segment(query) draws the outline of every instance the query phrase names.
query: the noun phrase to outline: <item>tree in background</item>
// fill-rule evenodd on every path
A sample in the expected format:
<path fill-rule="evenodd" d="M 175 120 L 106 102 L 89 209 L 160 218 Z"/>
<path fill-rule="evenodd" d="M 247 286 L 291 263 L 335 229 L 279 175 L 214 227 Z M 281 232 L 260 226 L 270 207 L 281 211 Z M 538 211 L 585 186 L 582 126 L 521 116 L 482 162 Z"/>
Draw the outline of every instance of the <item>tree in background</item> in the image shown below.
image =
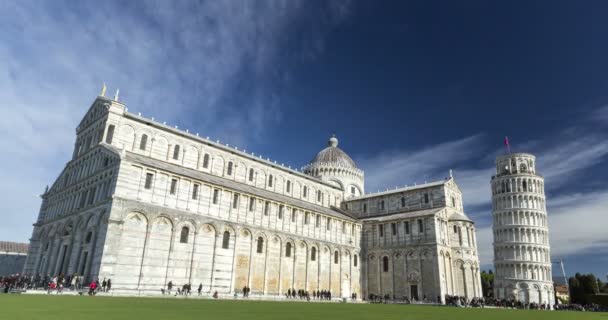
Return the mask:
<path fill-rule="evenodd" d="M 484 271 L 481 272 L 481 279 L 482 291 L 483 297 L 494 297 L 493 293 L 494 275 L 491 269 L 488 272 Z"/>
<path fill-rule="evenodd" d="M 575 277 L 570 277 L 569 281 L 570 295 L 570 299 L 572 303 L 583 304 L 588 304 L 592 302 L 590 296 L 600 293 L 600 288 L 602 284 L 593 274 L 588 274 L 582 275 L 576 272 Z"/>

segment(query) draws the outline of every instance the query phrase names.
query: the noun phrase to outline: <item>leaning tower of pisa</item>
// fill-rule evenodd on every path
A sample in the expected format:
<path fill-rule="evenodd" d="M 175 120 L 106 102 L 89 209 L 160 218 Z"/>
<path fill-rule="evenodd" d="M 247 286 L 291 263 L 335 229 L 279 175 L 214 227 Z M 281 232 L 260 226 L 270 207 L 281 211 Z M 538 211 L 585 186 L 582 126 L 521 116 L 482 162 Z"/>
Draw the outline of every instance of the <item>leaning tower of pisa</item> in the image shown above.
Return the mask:
<path fill-rule="evenodd" d="M 496 158 L 496 173 L 491 180 L 493 210 L 494 262 L 495 269 L 494 292 L 495 298 L 519 301 L 523 303 L 543 303 L 554 304 L 554 293 L 552 277 L 552 267 L 550 257 L 549 234 L 544 191 L 544 178 L 536 172 L 534 155 L 525 153 L 514 153 L 500 156 Z"/>

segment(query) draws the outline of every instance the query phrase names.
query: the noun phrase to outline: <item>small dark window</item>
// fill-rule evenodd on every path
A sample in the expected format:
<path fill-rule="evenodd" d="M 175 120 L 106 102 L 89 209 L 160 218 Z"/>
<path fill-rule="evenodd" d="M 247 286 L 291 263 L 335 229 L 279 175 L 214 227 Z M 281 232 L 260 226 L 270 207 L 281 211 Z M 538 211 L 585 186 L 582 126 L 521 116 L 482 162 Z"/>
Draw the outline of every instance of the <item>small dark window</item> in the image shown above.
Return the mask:
<path fill-rule="evenodd" d="M 192 195 L 192 199 L 194 200 L 198 199 L 199 187 L 201 187 L 197 184 L 194 184 L 193 189 Z"/>
<path fill-rule="evenodd" d="M 317 201 L 320 202 L 321 202 L 322 198 L 322 193 L 319 189 L 319 191 L 317 191 Z"/>
<path fill-rule="evenodd" d="M 233 209 L 237 209 L 238 207 L 239 198 L 239 194 L 237 194 L 235 193 L 233 197 Z"/>
<path fill-rule="evenodd" d="M 180 239 L 180 243 L 188 243 L 189 232 L 189 228 L 184 226 L 181 230 Z"/>
<path fill-rule="evenodd" d="M 354 186 L 351 186 L 351 194 L 355 195 L 356 194 L 355 190 L 356 191 Z"/>
<path fill-rule="evenodd" d="M 287 181 L 286 186 L 286 192 L 289 193 L 291 192 L 291 181 Z"/>
<path fill-rule="evenodd" d="M 422 233 L 424 229 L 423 226 L 423 220 L 419 219 L 418 222 L 418 232 L 421 233 Z"/>
<path fill-rule="evenodd" d="M 382 227 L 385 227 L 381 224 L 379 225 L 378 226 L 379 236 L 382 237 L 384 236 L 384 228 Z"/>
<path fill-rule="evenodd" d="M 249 203 L 249 211 L 254 211 L 255 205 L 255 198 L 251 197 L 250 196 Z"/>
<path fill-rule="evenodd" d="M 363 206 L 363 212 L 366 213 L 367 213 L 367 204 L 364 203 Z"/>
<path fill-rule="evenodd" d="M 257 253 L 263 253 L 264 239 L 261 237 L 259 237 L 257 241 Z"/>
<path fill-rule="evenodd" d="M 170 193 L 171 195 L 175 195 L 176 191 L 177 184 L 178 180 L 176 179 L 172 179 L 171 182 L 170 189 Z"/>
<path fill-rule="evenodd" d="M 278 218 L 278 219 L 282 219 L 283 217 L 284 205 L 279 205 Z"/>
<path fill-rule="evenodd" d="M 307 186 L 304 186 L 303 189 L 303 197 L 306 198 L 307 198 L 307 193 L 308 189 Z"/>
<path fill-rule="evenodd" d="M 205 154 L 203 158 L 203 168 L 208 168 L 209 166 L 209 154 Z"/>
<path fill-rule="evenodd" d="M 232 175 L 233 167 L 233 163 L 231 160 L 229 163 L 228 161 L 227 170 L 227 175 L 230 175 L 228 176 Z"/>
<path fill-rule="evenodd" d="M 453 228 L 454 233 L 458 233 L 458 229 L 456 225 L 454 225 Z"/>
<path fill-rule="evenodd" d="M 296 221 L 296 215 L 297 211 L 294 207 L 292 210 L 291 216 L 291 220 L 294 224 Z"/>
<path fill-rule="evenodd" d="M 338 264 L 339 262 L 339 255 L 338 251 L 335 251 L 334 254 L 334 264 Z"/>
<path fill-rule="evenodd" d="M 453 197 L 451 198 L 452 204 L 453 205 L 451 206 L 456 207 L 456 205 L 455 198 Z"/>
<path fill-rule="evenodd" d="M 383 210 L 385 209 L 385 203 L 383 199 L 381 202 L 380 200 L 380 209 Z"/>
<path fill-rule="evenodd" d="M 319 227 L 320 225 L 320 217 L 321 219 L 320 215 L 316 215 L 315 220 L 315 227 Z"/>
<path fill-rule="evenodd" d="M 311 261 L 316 261 L 316 254 L 317 252 L 316 247 L 312 247 L 311 252 Z"/>
<path fill-rule="evenodd" d="M 285 257 L 291 257 L 291 252 L 292 246 L 290 242 L 289 241 L 286 245 L 285 252 Z"/>
<path fill-rule="evenodd" d="M 358 265 L 358 256 L 356 255 L 354 255 L 353 262 L 354 267 L 357 267 Z"/>
<path fill-rule="evenodd" d="M 179 158 L 180 147 L 179 145 L 175 145 L 173 154 L 173 158 L 174 160 L 178 160 Z"/>
<path fill-rule="evenodd" d="M 406 203 L 406 201 L 405 197 L 402 197 L 401 200 L 401 207 L 405 207 Z"/>
<path fill-rule="evenodd" d="M 115 126 L 113 125 L 109 125 L 106 136 L 106 142 L 107 144 L 111 144 L 113 139 L 114 129 L 115 131 Z"/>
<path fill-rule="evenodd" d="M 397 230 L 396 223 L 391 223 L 391 228 L 392 234 L 393 236 L 397 234 Z"/>
<path fill-rule="evenodd" d="M 344 222 L 342 222 L 342 233 L 344 234 L 346 230 L 346 223 Z"/>
<path fill-rule="evenodd" d="M 384 256 L 383 259 L 383 272 L 388 272 L 389 270 L 389 260 L 387 256 Z"/>
<path fill-rule="evenodd" d="M 326 229 L 329 230 L 331 229 L 331 220 L 328 216 L 327 218 L 326 225 Z"/>
<path fill-rule="evenodd" d="M 268 201 L 265 202 L 264 211 L 264 215 L 267 216 L 269 215 L 270 206 L 270 202 Z"/>
<path fill-rule="evenodd" d="M 92 232 L 88 232 L 85 239 L 85 243 L 87 243 L 87 244 L 91 242 L 92 236 Z M 48 243 L 47 244 L 48 246 Z"/>
<path fill-rule="evenodd" d="M 146 149 L 148 136 L 145 134 L 143 134 L 141 138 L 139 149 L 145 151 Z"/>
<path fill-rule="evenodd" d="M 406 221 L 404 223 L 405 234 L 409 234 L 410 232 L 409 223 L 410 222 Z"/>
<path fill-rule="evenodd" d="M 217 204 L 218 202 L 219 195 L 219 191 L 218 189 L 214 189 L 213 194 L 213 204 Z"/>
<path fill-rule="evenodd" d="M 269 175 L 268 182 L 268 187 L 272 187 L 273 185 L 273 176 L 271 175 Z"/>
<path fill-rule="evenodd" d="M 249 180 L 251 183 L 254 179 L 254 171 L 255 170 L 251 169 L 249 171 Z"/>
<path fill-rule="evenodd" d="M 309 224 L 309 222 L 310 216 L 309 218 L 310 213 L 309 212 L 305 212 L 304 224 L 307 225 Z"/>
<path fill-rule="evenodd" d="M 429 196 L 427 192 L 425 195 L 424 193 L 424 203 L 427 204 L 429 203 Z"/>
<path fill-rule="evenodd" d="M 230 237 L 230 233 L 227 231 L 225 231 L 223 235 L 222 244 L 222 248 L 224 249 L 228 249 L 229 247 Z"/>
<path fill-rule="evenodd" d="M 152 184 L 154 175 L 151 173 L 147 173 L 146 176 L 144 187 L 146 189 L 151 189 Z"/>

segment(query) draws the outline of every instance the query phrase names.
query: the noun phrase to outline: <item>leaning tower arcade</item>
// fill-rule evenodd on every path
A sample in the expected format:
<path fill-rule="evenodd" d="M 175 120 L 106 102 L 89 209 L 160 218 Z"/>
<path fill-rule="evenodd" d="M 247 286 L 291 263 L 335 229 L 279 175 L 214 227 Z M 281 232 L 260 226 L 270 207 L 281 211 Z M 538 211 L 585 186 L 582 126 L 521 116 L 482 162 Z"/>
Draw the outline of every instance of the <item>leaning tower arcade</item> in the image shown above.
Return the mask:
<path fill-rule="evenodd" d="M 535 171 L 535 156 L 527 153 L 514 153 L 496 157 L 496 175 L 491 178 L 492 195 L 495 279 L 494 284 L 494 293 L 497 298 L 519 301 L 523 303 L 546 303 L 553 305 L 554 299 L 547 217 L 544 190 L 544 179 Z"/>

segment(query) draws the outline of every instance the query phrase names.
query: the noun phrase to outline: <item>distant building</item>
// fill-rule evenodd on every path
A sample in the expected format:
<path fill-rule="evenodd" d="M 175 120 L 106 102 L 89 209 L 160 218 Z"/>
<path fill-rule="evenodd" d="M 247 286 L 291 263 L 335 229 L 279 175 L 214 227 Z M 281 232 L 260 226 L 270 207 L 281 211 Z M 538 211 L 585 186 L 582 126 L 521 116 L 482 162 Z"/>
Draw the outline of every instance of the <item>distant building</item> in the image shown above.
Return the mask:
<path fill-rule="evenodd" d="M 4 242 L 0 241 L 0 276 L 4 276 L 22 272 L 25 263 L 28 250 L 28 244 L 26 243 Z"/>
<path fill-rule="evenodd" d="M 128 112 L 121 102 L 100 96 L 95 101 L 77 128 L 73 156 L 54 183 L 44 194 L 39 216 L 33 231 L 29 258 L 24 271 L 29 274 L 79 273 L 86 279 L 111 278 L 115 291 L 158 293 L 170 281 L 175 285 L 191 284 L 195 287 L 201 285 L 203 291 L 231 294 L 247 286 L 255 295 L 280 296 L 295 289 L 308 291 L 329 290 L 334 297 L 366 298 L 371 295 L 434 301 L 449 295 L 478 297 L 482 295 L 474 223 L 464 212 L 461 191 L 453 178 L 371 194 L 364 192 L 364 173 L 347 154 L 338 147 L 338 139 L 331 136 L 326 147 L 302 170 L 295 170 L 264 158 L 192 134 Z"/>
<path fill-rule="evenodd" d="M 555 285 L 554 287 L 556 296 L 559 300 L 564 301 L 569 301 L 569 293 L 568 286 L 564 285 Z"/>

